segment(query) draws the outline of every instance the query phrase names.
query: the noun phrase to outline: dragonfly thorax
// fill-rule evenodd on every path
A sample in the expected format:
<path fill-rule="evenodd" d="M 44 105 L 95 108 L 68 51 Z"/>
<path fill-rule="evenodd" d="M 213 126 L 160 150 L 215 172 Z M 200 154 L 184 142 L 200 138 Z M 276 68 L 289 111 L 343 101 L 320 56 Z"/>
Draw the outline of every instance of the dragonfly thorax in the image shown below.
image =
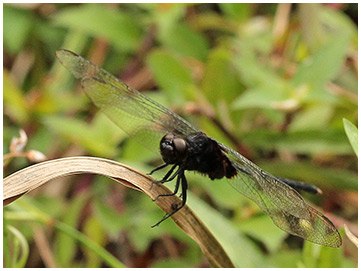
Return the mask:
<path fill-rule="evenodd" d="M 184 139 L 176 136 L 172 134 L 168 134 L 163 137 L 160 144 L 160 152 L 165 163 L 170 164 L 176 164 L 181 166 L 185 170 L 191 170 L 206 174 L 212 179 L 219 179 L 224 177 L 231 178 L 236 174 L 236 170 L 228 159 L 224 154 L 217 143 L 212 139 L 208 137 L 205 133 L 199 132 L 197 133 L 193 133 L 189 135 Z"/>

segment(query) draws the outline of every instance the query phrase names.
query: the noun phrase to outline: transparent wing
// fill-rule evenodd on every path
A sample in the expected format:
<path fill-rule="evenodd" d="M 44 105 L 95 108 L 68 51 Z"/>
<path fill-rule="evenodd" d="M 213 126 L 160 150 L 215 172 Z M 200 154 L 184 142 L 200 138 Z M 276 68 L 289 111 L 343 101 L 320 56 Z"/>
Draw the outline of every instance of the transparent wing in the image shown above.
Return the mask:
<path fill-rule="evenodd" d="M 238 174 L 233 178 L 228 180 L 231 186 L 239 192 L 252 200 L 265 212 L 271 217 L 276 226 L 287 232 L 318 244 L 333 247 L 339 247 L 342 243 L 341 238 L 339 233 L 331 221 L 321 213 L 307 204 L 298 192 L 274 176 L 266 172 L 232 149 L 220 143 L 218 143 L 231 160 L 233 165 L 237 168 Z"/>
<path fill-rule="evenodd" d="M 81 83 L 86 93 L 89 97 L 112 121 L 146 147 L 158 153 L 161 139 L 165 134 L 170 133 L 174 134 L 180 137 L 185 137 L 194 132 L 198 132 L 197 129 L 176 114 L 137 91 L 128 86 L 106 71 L 91 62 L 72 52 L 65 50 L 60 50 L 56 52 L 57 57 L 60 61 L 76 78 L 81 79 Z"/>

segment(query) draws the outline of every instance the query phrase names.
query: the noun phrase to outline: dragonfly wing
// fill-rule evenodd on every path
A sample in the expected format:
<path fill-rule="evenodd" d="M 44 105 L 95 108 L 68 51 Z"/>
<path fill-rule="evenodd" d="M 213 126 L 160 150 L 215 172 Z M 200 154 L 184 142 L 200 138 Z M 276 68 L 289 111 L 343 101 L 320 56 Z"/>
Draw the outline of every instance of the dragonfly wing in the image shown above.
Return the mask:
<path fill-rule="evenodd" d="M 332 247 L 340 247 L 342 242 L 340 235 L 336 228 L 330 220 L 321 213 L 307 204 L 298 192 L 274 176 L 266 172 L 240 154 L 224 145 L 219 143 L 230 159 L 238 171 L 238 174 L 233 178 L 228 180 L 231 186 L 241 193 L 255 202 L 262 210 L 268 214 L 276 225 L 283 230 L 294 235 L 299 236 L 309 241 L 319 244 Z"/>
<path fill-rule="evenodd" d="M 63 65 L 73 73 L 76 78 L 81 79 L 82 86 L 89 97 L 107 116 L 121 128 L 151 150 L 158 152 L 160 139 L 169 132 L 182 138 L 199 131 L 181 117 L 135 90 L 91 62 L 67 50 L 61 50 L 56 52 L 58 58 Z M 222 144 L 218 143 L 227 154 L 238 171 L 237 176 L 229 180 L 232 187 L 257 203 L 272 219 L 277 226 L 290 233 L 316 243 L 328 246 L 337 247 L 341 245 L 341 239 L 337 230 L 330 220 L 308 205 L 296 191 L 275 177 L 261 169 L 238 153 Z"/>
<path fill-rule="evenodd" d="M 61 50 L 57 52 L 57 57 L 65 67 L 73 73 L 76 78 L 81 79 L 81 83 L 86 93 L 96 106 L 100 108 L 112 121 L 139 142 L 148 148 L 158 153 L 161 139 L 165 134 L 170 133 L 174 134 L 180 137 L 185 137 L 192 133 L 199 131 L 178 115 L 152 100 L 124 83 L 106 71 L 87 60 L 76 54 L 66 50 Z"/>

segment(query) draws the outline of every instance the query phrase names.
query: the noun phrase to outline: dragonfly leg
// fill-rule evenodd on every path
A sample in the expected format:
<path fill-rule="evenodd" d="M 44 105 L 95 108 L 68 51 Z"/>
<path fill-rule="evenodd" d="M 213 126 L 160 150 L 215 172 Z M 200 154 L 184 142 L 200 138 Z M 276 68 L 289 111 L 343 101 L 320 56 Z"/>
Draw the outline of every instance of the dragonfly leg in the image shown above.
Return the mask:
<path fill-rule="evenodd" d="M 182 199 L 182 203 L 177 207 L 170 213 L 168 214 L 166 213 L 161 220 L 152 226 L 151 227 L 153 228 L 157 226 L 162 222 L 166 220 L 166 219 L 170 217 L 184 207 L 186 203 L 187 195 L 187 187 L 188 189 L 187 181 L 184 174 L 184 172 L 183 170 L 180 174 L 181 183 L 182 187 L 182 195 L 183 195 Z"/>
<path fill-rule="evenodd" d="M 182 170 L 180 166 L 177 171 L 169 178 L 170 175 L 172 174 L 174 170 L 177 165 L 174 165 L 163 178 L 162 180 L 158 181 L 152 181 L 150 189 L 152 189 L 154 183 L 155 184 L 169 182 L 173 180 L 181 171 Z"/>
<path fill-rule="evenodd" d="M 146 174 L 148 175 L 152 175 L 154 172 L 159 170 L 162 169 L 168 165 L 166 162 L 165 164 L 163 164 L 159 166 L 154 169 L 149 173 Z"/>
<path fill-rule="evenodd" d="M 179 173 L 178 175 L 174 191 L 173 193 L 165 194 L 161 194 L 156 197 L 153 201 L 156 201 L 159 197 L 172 196 L 176 195 L 179 189 L 180 183 L 181 181 Z"/>

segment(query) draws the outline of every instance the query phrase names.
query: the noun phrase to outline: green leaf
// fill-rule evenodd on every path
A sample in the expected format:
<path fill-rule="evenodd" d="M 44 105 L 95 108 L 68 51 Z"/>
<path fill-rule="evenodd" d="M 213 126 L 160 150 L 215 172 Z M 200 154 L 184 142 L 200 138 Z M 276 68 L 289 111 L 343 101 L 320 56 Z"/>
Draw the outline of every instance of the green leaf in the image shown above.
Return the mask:
<path fill-rule="evenodd" d="M 301 29 L 302 36 L 304 41 L 307 45 L 308 48 L 312 51 L 319 48 L 322 43 L 325 39 L 325 29 L 322 27 L 319 14 L 321 9 L 322 9 L 322 5 L 318 3 L 299 3 L 298 6 L 298 12 Z"/>
<path fill-rule="evenodd" d="M 169 4 L 159 3 L 151 5 L 147 3 L 142 6 L 146 6 L 152 9 L 151 16 L 152 14 L 152 19 L 156 24 L 160 39 L 162 40 L 176 24 L 183 19 L 188 4 L 184 3 Z"/>
<path fill-rule="evenodd" d="M 108 40 L 109 42 L 120 50 L 133 51 L 139 47 L 142 36 L 142 31 L 138 23 L 139 22 L 136 18 L 118 10 L 110 8 L 104 5 L 96 4 L 85 4 L 77 7 L 72 6 L 66 9 L 61 10 L 54 18 L 54 22 L 58 25 L 69 28 L 81 30 L 90 35 L 96 37 L 102 37 Z"/>
<path fill-rule="evenodd" d="M 268 257 L 268 259 L 271 265 L 277 268 L 295 268 L 299 267 L 299 264 L 301 260 L 301 254 L 299 250 L 290 250 L 285 248 L 285 249 L 272 254 Z"/>
<path fill-rule="evenodd" d="M 216 238 L 225 250 L 235 266 L 244 268 L 247 267 L 262 267 L 266 264 L 262 258 L 262 253 L 252 242 L 243 235 L 226 219 L 220 214 L 202 201 L 198 199 L 190 193 L 188 203 Z M 240 257 L 240 255 L 247 255 L 247 257 Z"/>
<path fill-rule="evenodd" d="M 343 120 L 344 126 L 345 131 L 351 145 L 357 157 L 358 155 L 358 128 L 353 124 L 351 122 L 344 118 Z"/>
<path fill-rule="evenodd" d="M 357 26 L 352 20 L 352 18 L 348 14 L 332 8 L 327 6 L 323 6 L 323 8 L 319 10 L 320 20 L 326 25 L 331 29 L 329 30 L 335 31 L 337 34 L 346 32 L 351 34 L 354 38 L 358 39 L 357 38 L 358 33 Z"/>
<path fill-rule="evenodd" d="M 293 84 L 297 87 L 304 84 L 308 84 L 316 88 L 320 88 L 322 86 L 327 82 L 335 78 L 342 66 L 344 59 L 345 59 L 349 41 L 349 35 L 344 34 L 340 34 L 329 39 L 325 45 L 320 48 L 310 57 L 305 59 L 301 64 L 297 72 L 292 79 Z"/>
<path fill-rule="evenodd" d="M 86 124 L 84 121 L 68 117 L 52 116 L 43 117 L 44 124 L 50 129 L 71 141 L 84 147 L 86 150 L 95 155 L 106 156 L 115 156 L 119 151 L 117 145 L 121 138 L 126 133 L 122 133 L 120 129 L 104 116 L 103 112 L 99 112 L 98 116 L 91 125 Z M 97 119 L 101 119 L 101 121 L 96 121 Z"/>
<path fill-rule="evenodd" d="M 57 232 L 54 242 L 55 250 L 54 254 L 58 263 L 63 267 L 71 267 L 71 263 L 74 258 L 76 249 L 76 240 L 70 236 L 62 232 Z M 79 194 L 71 203 L 71 204 L 65 212 L 64 223 L 76 229 L 78 222 L 79 216 L 82 209 L 88 198 L 87 194 Z"/>
<path fill-rule="evenodd" d="M 208 99 L 215 104 L 219 103 L 221 100 L 225 100 L 229 103 L 238 95 L 243 88 L 239 80 L 235 70 L 232 63 L 232 56 L 229 51 L 222 48 L 218 48 L 210 53 L 208 62 L 206 64 L 204 76 L 201 83 L 202 89 L 205 93 Z"/>
<path fill-rule="evenodd" d="M 161 259 L 151 266 L 151 268 L 194 268 L 194 263 L 189 263 L 188 259 L 184 258 L 177 258 L 175 259 Z"/>
<path fill-rule="evenodd" d="M 40 195 L 31 203 L 38 208 L 43 212 L 52 217 L 56 217 L 56 218 L 62 215 L 64 211 L 65 208 L 67 208 L 67 205 L 62 198 L 56 197 L 47 196 L 43 195 Z"/>
<path fill-rule="evenodd" d="M 119 217 L 120 215 L 117 211 L 111 208 L 111 207 L 104 203 L 99 200 L 95 200 L 97 201 L 94 201 L 94 207 L 95 215 L 98 219 L 99 222 L 109 235 L 115 236 L 118 234 L 121 229 L 123 229 L 126 222 L 121 219 L 114 219 L 114 217 Z"/>
<path fill-rule="evenodd" d="M 320 245 L 316 245 L 310 242 L 304 242 L 304 245 L 302 250 L 303 266 L 301 267 L 311 268 L 315 268 L 317 265 L 317 257 L 318 257 L 321 246 Z"/>
<path fill-rule="evenodd" d="M 34 150 L 40 151 L 46 155 L 49 151 L 51 149 L 58 143 L 59 143 L 52 133 L 49 133 L 49 129 L 48 129 L 44 126 L 40 126 L 32 135 L 29 139 L 27 146 L 28 151 L 29 150 L 33 149 Z"/>
<path fill-rule="evenodd" d="M 249 219 L 241 223 L 240 228 L 243 232 L 249 235 L 263 243 L 264 243 L 268 250 L 272 253 L 276 252 L 279 248 L 284 240 L 288 235 L 288 233 L 284 232 L 274 225 L 270 217 L 266 215 L 259 215 L 261 216 L 256 216 Z"/>
<path fill-rule="evenodd" d="M 231 18 L 240 22 L 245 21 L 251 14 L 251 8 L 249 3 L 219 3 L 219 5 L 221 9 L 226 15 L 227 17 Z"/>
<path fill-rule="evenodd" d="M 239 109 L 262 108 L 274 108 L 278 105 L 288 100 L 290 96 L 290 92 L 285 88 L 275 88 L 262 87 L 258 88 L 247 89 L 245 92 L 235 99 L 231 108 L 241 110 Z"/>
<path fill-rule="evenodd" d="M 343 260 L 342 253 L 343 253 L 341 249 L 326 247 L 315 244 L 309 242 L 305 242 L 302 253 L 303 253 L 303 267 L 310 268 L 338 268 L 342 267 L 342 258 Z"/>
<path fill-rule="evenodd" d="M 91 216 L 92 217 L 88 217 L 84 223 L 83 230 L 84 234 L 85 234 L 94 242 L 103 247 L 105 246 L 107 241 L 107 237 L 99 222 L 95 217 Z M 87 262 L 86 266 L 81 266 L 83 267 L 87 267 L 96 268 L 101 267 L 102 261 L 102 260 L 97 253 L 85 246 L 82 246 L 81 248 L 85 256 Z"/>
<path fill-rule="evenodd" d="M 6 51 L 14 55 L 18 53 L 22 50 L 26 43 L 29 36 L 34 25 L 35 19 L 29 11 L 12 7 L 8 4 L 3 4 L 3 32 L 4 46 Z"/>
<path fill-rule="evenodd" d="M 94 134 L 97 138 L 97 140 L 107 144 L 116 149 L 119 142 L 125 138 L 129 137 L 128 136 L 125 132 L 107 117 L 103 112 L 99 111 L 95 116 L 91 124 L 91 131 L 89 131 L 89 132 Z"/>
<path fill-rule="evenodd" d="M 13 259 L 12 263 L 8 263 L 8 267 L 22 268 L 26 267 L 26 264 L 29 257 L 29 244 L 26 239 L 20 231 L 16 228 L 10 225 L 7 225 L 7 228 L 4 233 L 8 235 L 11 234 L 13 235 L 12 243 L 12 250 L 13 256 L 12 254 Z"/>
<path fill-rule="evenodd" d="M 313 184 L 320 187 L 321 189 L 336 190 L 348 190 L 357 191 L 358 187 L 357 177 L 357 173 L 344 169 L 340 169 L 332 167 L 321 167 L 310 162 L 304 162 L 302 161 L 289 163 L 281 162 L 258 161 L 257 164 L 262 168 L 275 175 L 291 179 L 305 182 Z"/>
<path fill-rule="evenodd" d="M 234 189 L 230 189 L 230 185 L 226 184 L 224 179 L 211 181 L 208 177 L 199 174 L 193 173 L 195 174 L 188 173 L 188 177 L 191 183 L 194 183 L 194 187 L 197 187 L 197 189 L 202 189 L 202 191 L 206 191 L 207 195 L 211 197 L 214 202 L 216 206 L 222 206 L 222 208 L 235 209 L 239 209 L 246 205 L 248 206 L 254 203 L 247 198 L 242 196 Z M 227 197 L 223 196 L 227 194 Z"/>
<path fill-rule="evenodd" d="M 154 160 L 158 158 L 159 160 L 159 154 L 155 154 L 155 153 L 151 151 L 139 142 L 131 138 L 128 139 L 122 147 L 121 149 L 122 153 L 122 161 L 127 161 L 129 164 L 131 160 L 138 164 L 142 163 L 143 167 L 147 162 Z"/>
<path fill-rule="evenodd" d="M 285 82 L 271 67 L 259 62 L 256 57 L 256 54 L 251 46 L 245 42 L 239 42 L 235 44 L 240 52 L 238 55 L 234 56 L 233 61 L 235 67 L 238 72 L 242 82 L 249 88 L 260 88 L 260 87 L 271 90 L 273 89 L 283 89 Z"/>
<path fill-rule="evenodd" d="M 328 104 L 318 103 L 314 103 L 309 105 L 305 105 L 303 109 L 297 114 L 295 114 L 293 119 L 289 127 L 288 131 L 293 132 L 298 131 L 315 130 L 323 128 L 327 129 L 327 128 L 334 113 L 334 107 Z M 317 116 L 317 121 L 314 120 Z"/>
<path fill-rule="evenodd" d="M 25 96 L 19 87 L 15 83 L 8 72 L 4 69 L 3 78 L 3 85 L 4 113 L 9 116 L 20 124 L 24 124 L 29 118 L 28 105 L 27 107 Z"/>
<path fill-rule="evenodd" d="M 323 130 L 311 130 L 290 132 L 286 134 L 273 132 L 269 130 L 255 130 L 250 132 L 249 132 L 242 135 L 242 139 L 245 144 L 248 144 L 254 147 L 266 150 L 276 150 L 280 151 L 285 150 L 291 151 L 300 154 L 312 154 L 329 153 L 341 155 L 342 154 L 349 154 L 353 152 L 343 131 Z"/>
<path fill-rule="evenodd" d="M 321 247 L 319 258 L 318 268 L 338 268 L 343 267 L 342 265 L 343 253 L 341 249 L 338 249 L 326 247 Z"/>
<path fill-rule="evenodd" d="M 138 254 L 146 253 L 147 249 L 149 249 L 149 244 L 155 239 L 160 238 L 160 237 L 164 231 L 169 232 L 164 225 L 168 225 L 170 227 L 174 227 L 174 224 L 170 221 L 162 225 L 162 229 L 151 229 L 151 225 L 158 221 L 163 214 L 163 212 L 151 204 L 151 202 L 148 197 L 136 191 L 129 192 L 129 197 L 133 200 L 128 200 L 126 205 L 125 212 L 118 218 L 123 220 L 126 225 L 124 230 L 128 232 L 131 245 Z M 175 230 L 181 231 L 179 228 L 175 227 Z M 170 234 L 176 238 L 174 234 Z"/>
<path fill-rule="evenodd" d="M 163 36 L 163 41 L 166 46 L 178 53 L 184 56 L 192 57 L 197 59 L 201 61 L 205 60 L 208 54 L 208 48 L 209 46 L 207 41 L 201 33 L 197 32 L 190 27 L 186 24 L 178 23 L 171 28 L 167 34 Z"/>
<path fill-rule="evenodd" d="M 147 59 L 147 63 L 160 87 L 165 91 L 170 101 L 180 105 L 185 103 L 184 94 L 193 84 L 193 80 L 191 77 L 190 71 L 175 57 L 169 53 L 165 51 L 159 50 L 155 50 L 149 55 Z"/>

